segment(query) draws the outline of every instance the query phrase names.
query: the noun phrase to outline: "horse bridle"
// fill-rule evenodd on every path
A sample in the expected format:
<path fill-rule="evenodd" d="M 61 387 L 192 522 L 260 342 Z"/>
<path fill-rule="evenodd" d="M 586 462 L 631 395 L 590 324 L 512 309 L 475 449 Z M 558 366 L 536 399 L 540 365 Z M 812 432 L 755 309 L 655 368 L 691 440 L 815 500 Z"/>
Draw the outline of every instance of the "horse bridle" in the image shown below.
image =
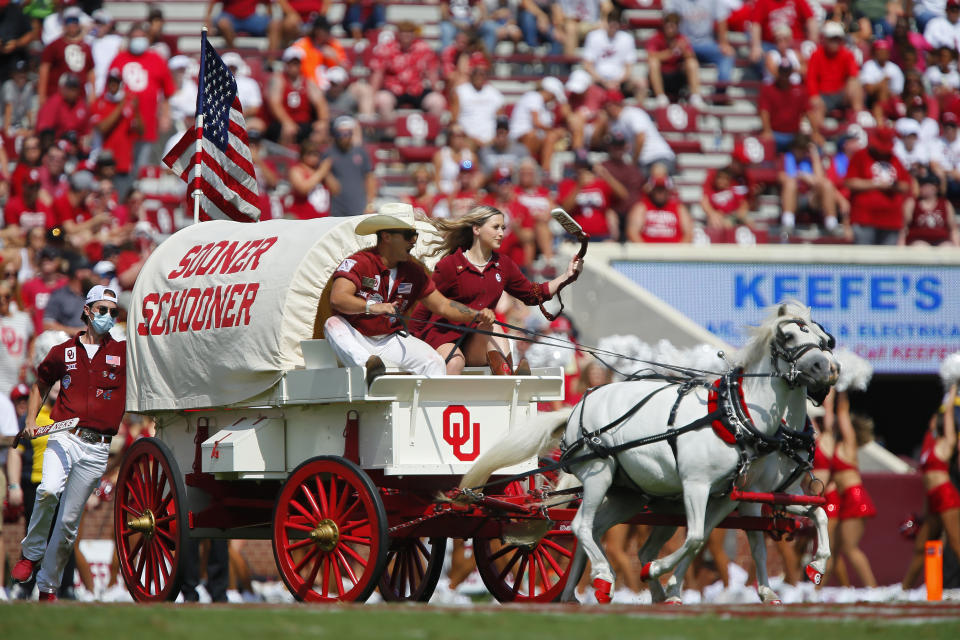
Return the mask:
<path fill-rule="evenodd" d="M 797 386 L 801 373 L 797 367 L 799 360 L 810 350 L 818 348 L 822 351 L 831 353 L 836 344 L 835 338 L 817 322 L 808 322 L 799 318 L 783 318 L 777 322 L 774 339 L 770 343 L 771 360 L 776 374 L 783 379 L 792 387 Z M 788 337 L 783 328 L 788 324 L 796 324 L 801 331 L 805 333 L 810 332 L 809 324 L 815 325 L 825 337 L 821 337 L 818 343 L 808 343 L 790 347 L 787 343 Z M 788 371 L 784 372 L 780 370 L 780 361 L 786 362 L 790 367 Z"/>

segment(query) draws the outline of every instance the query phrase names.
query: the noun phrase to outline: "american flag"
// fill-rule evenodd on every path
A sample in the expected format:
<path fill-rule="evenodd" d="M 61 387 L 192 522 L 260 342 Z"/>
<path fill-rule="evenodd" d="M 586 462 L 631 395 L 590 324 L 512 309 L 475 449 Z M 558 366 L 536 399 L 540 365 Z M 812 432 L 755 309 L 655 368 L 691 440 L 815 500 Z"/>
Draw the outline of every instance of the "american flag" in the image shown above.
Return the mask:
<path fill-rule="evenodd" d="M 197 186 L 205 197 L 201 202 L 201 211 L 211 218 L 228 219 L 243 222 L 256 222 L 260 214 L 258 188 L 248 143 L 248 139 L 235 79 L 207 39 L 204 31 L 198 94 L 197 115 L 202 114 L 201 139 L 202 152 L 197 153 L 198 128 L 190 128 L 162 160 L 176 174 L 188 184 L 194 179 L 197 156 L 201 156 L 201 174 Z"/>

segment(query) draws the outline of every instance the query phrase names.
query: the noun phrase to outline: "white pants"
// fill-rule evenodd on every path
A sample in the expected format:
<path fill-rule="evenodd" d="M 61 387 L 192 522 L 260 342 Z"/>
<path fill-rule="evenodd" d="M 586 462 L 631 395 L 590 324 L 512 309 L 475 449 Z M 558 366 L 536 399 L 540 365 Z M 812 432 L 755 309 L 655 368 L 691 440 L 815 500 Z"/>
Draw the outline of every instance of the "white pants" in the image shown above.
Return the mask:
<path fill-rule="evenodd" d="M 35 504 L 25 537 L 22 542 L 22 554 L 28 559 L 41 562 L 36 585 L 42 592 L 55 592 L 59 588 L 66 563 L 73 550 L 86 501 L 97 487 L 106 469 L 110 445 L 106 443 L 90 444 L 67 431 L 50 436 L 44 454 L 41 481 L 37 489 Z M 51 522 L 59 502 L 60 508 L 51 535 Z"/>
<path fill-rule="evenodd" d="M 324 324 L 326 339 L 339 360 L 346 366 L 364 366 L 370 356 L 376 355 L 386 362 L 394 363 L 402 370 L 429 377 L 446 375 L 446 366 L 442 357 L 431 347 L 421 340 L 412 336 L 403 337 L 396 333 L 380 337 L 371 337 L 360 334 L 344 317 L 333 315 Z"/>

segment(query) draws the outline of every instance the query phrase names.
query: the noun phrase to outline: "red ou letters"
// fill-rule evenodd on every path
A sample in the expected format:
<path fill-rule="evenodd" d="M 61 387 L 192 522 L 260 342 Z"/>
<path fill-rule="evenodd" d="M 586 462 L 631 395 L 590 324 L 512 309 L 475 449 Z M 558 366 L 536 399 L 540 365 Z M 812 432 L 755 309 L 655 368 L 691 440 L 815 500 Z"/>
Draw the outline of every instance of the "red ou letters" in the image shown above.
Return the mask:
<path fill-rule="evenodd" d="M 479 433 L 480 423 L 471 423 L 469 411 L 463 405 L 450 405 L 443 412 L 443 436 L 445 441 L 453 447 L 454 456 L 459 460 L 466 462 L 474 461 L 480 454 Z M 472 449 L 469 453 L 464 450 L 464 446 L 472 441 Z"/>

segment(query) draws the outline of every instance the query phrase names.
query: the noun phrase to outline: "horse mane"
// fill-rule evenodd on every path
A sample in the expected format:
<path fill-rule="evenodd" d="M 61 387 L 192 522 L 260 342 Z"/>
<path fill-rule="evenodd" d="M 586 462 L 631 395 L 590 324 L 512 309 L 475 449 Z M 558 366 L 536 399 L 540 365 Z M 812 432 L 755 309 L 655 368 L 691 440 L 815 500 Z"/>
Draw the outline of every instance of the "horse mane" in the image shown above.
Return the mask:
<path fill-rule="evenodd" d="M 773 340 L 776 328 L 780 320 L 784 317 L 798 318 L 811 323 L 811 314 L 810 309 L 795 299 L 787 299 L 780 303 L 766 308 L 766 315 L 759 325 L 747 328 L 751 337 L 745 345 L 733 355 L 732 361 L 735 365 L 749 370 L 769 355 L 769 344 Z"/>

